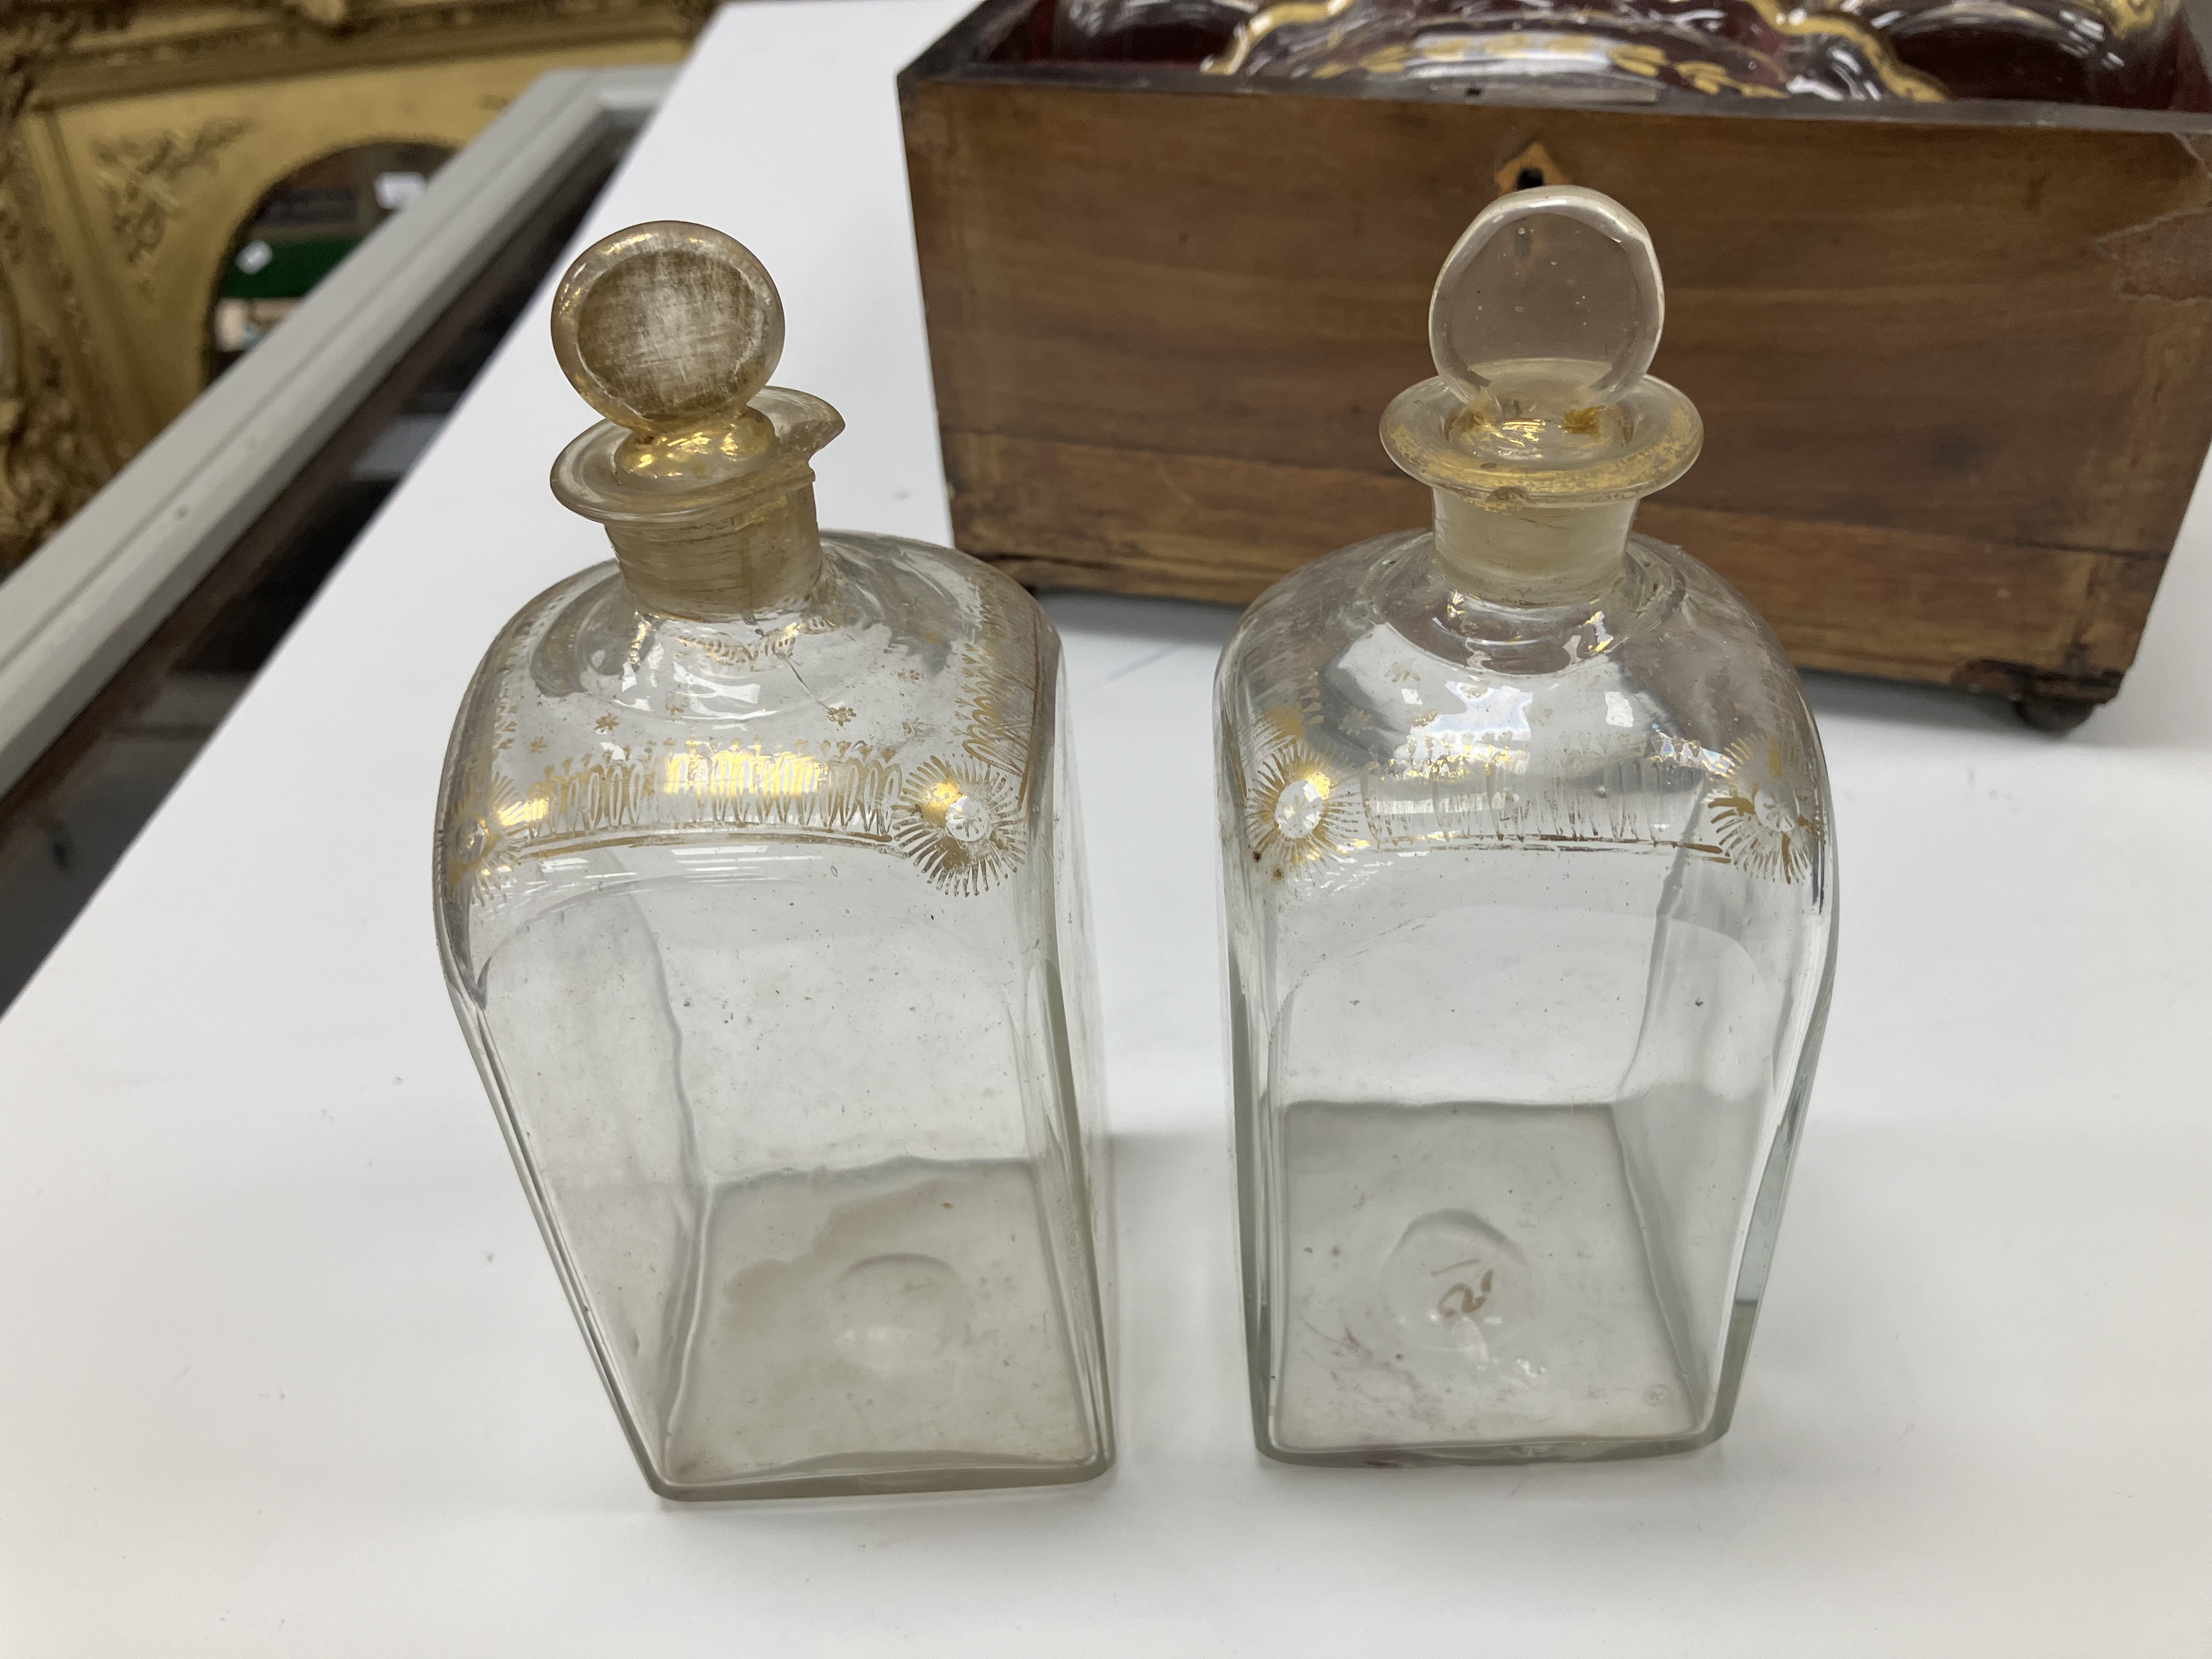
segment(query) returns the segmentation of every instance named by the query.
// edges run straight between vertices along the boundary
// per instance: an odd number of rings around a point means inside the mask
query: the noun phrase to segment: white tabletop
[[[2212,1640],[2212,1145],[2206,1077],[2212,681],[2198,638],[2212,619],[2212,521],[2197,514],[2123,699],[2064,741],[2027,732],[1999,704],[1829,680],[1814,687],[1838,789],[1845,943],[1826,1060],[1735,1430],[1696,1455],[1589,1468],[1404,1472],[1290,1469],[1261,1462],[1249,1440],[1237,1305],[1212,876],[1207,692],[1225,609],[1062,596],[1104,985],[1124,1268],[1120,1468],[1090,1486],[1012,1494],[675,1508],[647,1494],[587,1361],[446,1001],[430,932],[428,836],[447,728],[478,653],[514,609],[605,549],[545,491],[550,459],[586,419],[533,320],[515,338],[0,1028],[0,1655],[918,1654],[1476,1654],[2205,1655]],[[726,11],[586,228],[685,216],[738,233],[775,272],[791,314],[782,381],[826,395],[850,424],[820,463],[825,522],[946,536],[891,76],[967,0],[843,0]],[[1134,834],[1109,787],[1142,756],[1158,788]]]

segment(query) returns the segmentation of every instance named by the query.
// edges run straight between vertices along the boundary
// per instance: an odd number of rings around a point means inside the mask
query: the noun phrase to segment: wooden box
[[[1696,400],[1708,428],[1698,465],[1639,513],[1639,528],[1692,550],[1746,592],[1802,665],[2008,695],[2039,724],[2065,726],[2118,691],[2212,436],[2212,112],[1978,102],[1893,106],[1659,95],[1644,107],[1447,97],[1385,83],[1237,81],[1183,70],[1052,62],[1042,46],[1048,0],[987,0],[903,73],[901,97],[944,451],[958,544],[1034,583],[1246,602],[1291,568],[1345,544],[1428,520],[1426,492],[1395,471],[1376,436],[1386,402],[1427,374],[1425,301],[1441,260],[1468,220],[1501,190],[1540,179],[1608,191],[1650,226],[1668,281],[1668,329],[1654,369]],[[2192,42],[2189,102],[2206,103]]]

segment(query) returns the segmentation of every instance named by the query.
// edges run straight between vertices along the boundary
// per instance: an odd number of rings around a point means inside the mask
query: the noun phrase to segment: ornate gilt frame
[[[0,0],[0,574],[22,562],[204,388],[205,313],[232,239],[270,188],[307,161],[362,143],[410,139],[459,149],[538,76],[552,70],[676,62],[714,3],[711,0]]]

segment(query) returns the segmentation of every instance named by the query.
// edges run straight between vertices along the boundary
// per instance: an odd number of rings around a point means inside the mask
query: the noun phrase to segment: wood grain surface
[[[1607,190],[1646,221],[1666,271],[1668,325],[1655,370],[1691,394],[1708,425],[1705,456],[1638,523],[1704,557],[1746,591],[1805,665],[2041,696],[2108,698],[2127,666],[2212,433],[2212,118],[2160,115],[2128,127],[1940,118],[1898,120],[1497,105],[1171,86],[1055,80],[988,65],[981,13],[902,81],[910,176],[945,451],[959,542],[1039,581],[1243,601],[1295,565],[1359,538],[1426,521],[1425,493],[1395,474],[1376,437],[1389,398],[1427,374],[1425,308],[1441,259],[1513,160],[1539,144],[1561,180]]]

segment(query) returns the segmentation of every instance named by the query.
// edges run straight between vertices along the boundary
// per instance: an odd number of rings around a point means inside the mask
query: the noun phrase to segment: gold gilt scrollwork
[[[42,73],[87,29],[118,27],[131,15],[128,4],[71,0],[43,4],[0,0],[0,268],[4,270],[9,291],[0,295],[0,576],[21,562],[93,494],[110,471],[106,452],[72,393],[65,355],[54,337],[26,321],[14,289],[28,276],[43,293],[57,322],[81,337],[84,322],[70,271],[46,238],[27,226],[21,198],[28,177],[18,125]]]
[[[0,392],[0,570],[7,567],[9,550],[33,548],[84,503],[104,481],[105,472],[82,432],[78,410],[64,392],[61,356],[53,342],[36,330],[9,330],[15,337],[4,367],[4,392]]]
[[[218,116],[187,133],[171,131],[134,135],[91,146],[101,189],[108,204],[110,228],[142,285],[150,287],[154,264],[172,217],[179,206],[176,186],[186,173],[211,167],[216,155],[253,128],[253,122],[240,118]]]
[[[344,148],[404,138],[457,149],[543,71],[581,66],[675,60],[712,9],[712,0],[0,0],[0,576],[22,561],[204,385],[207,305],[226,246],[271,181]],[[330,76],[345,77],[345,98],[323,92]]]
[[[1948,95],[1938,82],[1905,66],[1878,33],[1854,18],[1814,8],[1783,5],[1777,0],[1747,0],[1763,22],[1789,39],[1832,38],[1856,56],[1891,95],[1909,101],[1944,101]],[[1239,24],[1229,45],[1200,66],[1207,74],[1240,74],[1260,42],[1283,27],[1337,21],[1352,13],[1360,0],[1282,0],[1256,11]],[[1686,84],[1702,93],[1778,98],[1785,94],[1745,82],[1719,64],[1693,60],[1671,65]],[[1426,48],[1418,43],[1380,48],[1360,60],[1359,68],[1372,76],[1402,73],[1425,58],[1447,62],[1459,52],[1456,46]],[[1664,54],[1650,46],[1615,46],[1611,55],[1617,66],[1635,74],[1655,77],[1668,64]],[[2164,0],[2092,0],[2119,27],[2121,15],[2145,9],[2158,12]],[[1532,29],[1545,27],[1544,15],[1532,12],[1526,26]],[[1435,21],[1452,21],[1449,9],[1439,9]],[[1516,55],[1510,45],[1500,44],[1499,56]],[[1334,65],[1322,76],[1346,72]],[[1592,36],[1593,48],[1603,44]]]
[[[120,28],[130,21],[134,7],[125,0],[0,0],[0,137],[9,137],[41,73],[87,30]]]
[[[1202,64],[1204,72],[1224,75],[1239,74],[1255,45],[1281,27],[1332,21],[1351,9],[1358,0],[1280,0],[1279,3],[1261,9],[1238,24],[1227,47]]]
[[[1722,65],[1697,60],[1671,62],[1672,70],[1694,90],[1710,95],[1727,92],[1746,96],[1778,98],[1787,95],[1779,89],[1746,82],[1729,74]],[[1634,74],[1656,78],[1670,68],[1670,61],[1658,47],[1638,44],[1618,44],[1612,46],[1608,55],[1614,65]]]
[[[1762,19],[1781,33],[1794,38],[1826,36],[1837,39],[1856,52],[1892,94],[1910,102],[1948,102],[1948,94],[1939,82],[1905,66],[1879,33],[1854,18],[1816,9],[1785,8],[1775,0],[1749,0]]]

